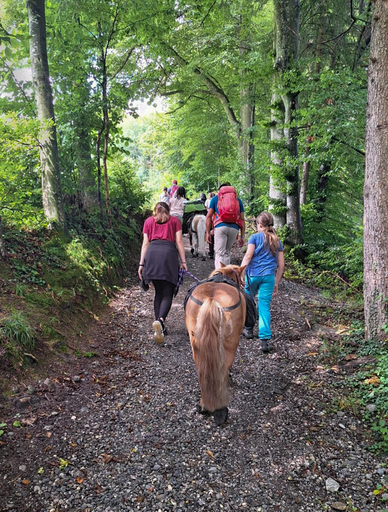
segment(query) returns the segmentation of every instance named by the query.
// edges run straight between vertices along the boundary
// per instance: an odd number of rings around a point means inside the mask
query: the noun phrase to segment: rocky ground
[[[0,440],[0,511],[17,512],[101,511],[232,511],[293,512],[337,510],[367,512],[388,510],[384,505],[385,492],[373,493],[380,486],[387,486],[385,460],[369,453],[367,434],[358,418],[336,408],[331,383],[342,379],[341,368],[331,369],[319,364],[317,353],[323,335],[336,340],[336,326],[324,324],[322,313],[330,306],[319,293],[296,283],[284,280],[273,303],[274,353],[263,355],[257,340],[241,339],[233,369],[229,420],[218,428],[212,418],[197,414],[196,405],[199,399],[199,388],[187,333],[184,326],[183,299],[193,281],[186,277],[167,321],[169,334],[164,345],[154,345],[152,333],[152,292],[143,293],[134,277],[112,302],[108,312],[90,328],[87,337],[98,356],[73,358],[63,372],[54,365],[49,377],[29,387],[21,386],[1,405],[0,418],[6,425]],[[213,270],[213,260],[203,262],[188,256],[189,271],[201,279]]]

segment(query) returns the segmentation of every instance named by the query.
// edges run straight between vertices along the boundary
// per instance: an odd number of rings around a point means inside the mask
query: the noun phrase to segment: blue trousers
[[[258,302],[258,316],[259,320],[258,331],[258,335],[259,339],[270,339],[272,334],[270,327],[271,319],[270,308],[275,281],[275,275],[268,275],[264,276],[245,276],[245,291],[253,296],[257,296]]]

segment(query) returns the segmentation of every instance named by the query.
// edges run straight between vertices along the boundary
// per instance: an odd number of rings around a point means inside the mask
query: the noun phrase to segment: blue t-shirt
[[[251,244],[255,246],[255,249],[251,260],[246,270],[246,274],[250,276],[258,276],[275,275],[277,266],[278,256],[278,252],[284,250],[282,243],[279,239],[279,248],[274,257],[271,252],[268,244],[264,244],[265,240],[264,232],[257,232],[249,238],[248,245]]]
[[[209,209],[213,209],[217,215],[219,214],[218,207],[218,194],[211,199],[209,206]],[[226,226],[234,228],[238,230],[240,229],[238,225],[239,224],[232,223],[228,223],[220,222],[214,227],[217,228],[221,226]],[[237,198],[239,203],[240,211],[240,213],[245,211],[244,210],[243,204],[241,200],[242,199]]]

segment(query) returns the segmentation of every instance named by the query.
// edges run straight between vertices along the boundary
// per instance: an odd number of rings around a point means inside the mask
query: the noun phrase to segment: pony
[[[221,425],[228,419],[228,387],[229,371],[233,363],[246,317],[246,300],[240,289],[244,270],[246,266],[240,267],[233,265],[224,266],[221,262],[221,267],[210,274],[209,278],[190,290],[185,300],[185,323],[190,339],[194,361],[197,369],[201,395],[198,412],[212,414],[217,425]]]
[[[206,217],[202,214],[198,214],[193,217],[189,230],[189,237],[191,248],[191,253],[193,257],[197,257],[200,253],[202,257],[202,261],[206,261],[206,252],[205,248],[206,236]]]

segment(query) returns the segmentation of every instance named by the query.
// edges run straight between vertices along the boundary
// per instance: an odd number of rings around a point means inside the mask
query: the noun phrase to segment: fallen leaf
[[[82,484],[84,480],[85,479],[79,476],[76,478],[76,480],[78,484]]]
[[[74,443],[72,442],[70,443],[72,447],[76,447],[77,445],[77,443]]]
[[[310,352],[306,355],[311,356],[317,356],[318,354],[318,352]]]
[[[34,416],[33,417],[27,418],[22,419],[21,422],[23,425],[32,426],[34,424],[38,417]]]
[[[99,457],[102,459],[103,464],[104,463],[110,463],[108,462],[112,461],[113,457],[110,455],[103,453],[102,455],[101,453]]]
[[[367,379],[363,382],[366,384],[378,385],[379,383],[380,382],[378,377],[376,376],[371,377],[373,378]]]
[[[45,453],[51,450],[52,448],[51,444],[50,446],[49,444],[44,450]]]
[[[47,438],[49,438],[53,435],[52,434],[51,432],[47,432],[46,435]]]
[[[213,453],[209,450],[206,450],[206,452],[212,459],[214,457]]]
[[[22,483],[27,486],[28,484],[29,486],[30,482],[28,479],[24,479],[23,478]]]
[[[353,354],[348,354],[345,356],[345,360],[352,360],[357,359],[357,355]]]

